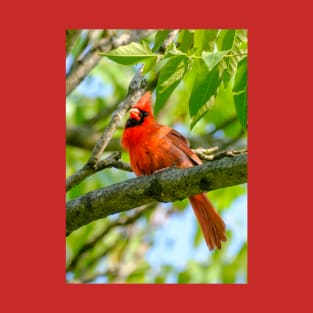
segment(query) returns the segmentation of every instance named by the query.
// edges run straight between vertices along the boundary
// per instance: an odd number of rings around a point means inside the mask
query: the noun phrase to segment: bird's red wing
[[[202,162],[196,154],[192,152],[190,148],[189,147],[189,141],[181,134],[177,131],[173,129],[171,129],[171,130],[167,135],[168,139],[178,148],[185,153],[194,164],[194,165],[198,165],[203,163]]]

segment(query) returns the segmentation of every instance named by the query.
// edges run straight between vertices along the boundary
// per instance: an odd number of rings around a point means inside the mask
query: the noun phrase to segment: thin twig
[[[117,110],[113,114],[111,120],[96,144],[87,163],[93,168],[96,169],[99,160],[102,154],[112,137],[116,129],[117,125],[122,119],[123,117],[133,104],[137,102],[141,96],[143,96],[147,84],[141,73],[143,68],[140,68],[130,82],[128,94],[124,101],[121,102]]]
[[[205,149],[200,147],[200,148],[195,149],[191,150],[199,156],[199,158],[200,158],[204,160],[211,160],[212,158],[212,154],[218,150],[220,148],[216,146],[214,147],[213,147]]]
[[[71,29],[73,30],[66,30],[66,53],[67,53],[72,50],[74,44],[76,40],[79,36],[81,32],[81,30]]]
[[[213,156],[213,160],[222,159],[220,158],[227,157],[234,157],[234,156],[247,153],[248,151],[245,147],[244,149],[228,151],[223,151],[218,153]]]
[[[113,152],[106,158],[97,163],[99,164],[98,165],[96,169],[92,168],[88,163],[86,164],[79,170],[74,174],[66,179],[66,191],[68,191],[77,185],[82,181],[88,177],[105,168],[112,167],[117,162],[118,162],[121,156],[121,152]]]
[[[102,169],[114,166],[125,170],[129,170],[129,166],[119,160],[121,154],[118,152],[113,153],[107,158],[101,161],[99,161],[105,149],[112,138],[118,124],[131,106],[139,100],[144,93],[147,84],[145,78],[141,75],[142,69],[141,67],[134,76],[129,85],[128,95],[126,96],[125,100],[121,102],[117,109],[113,114],[109,123],[95,145],[87,162],[81,169],[66,180],[66,192],[82,181],[87,177]]]
[[[66,82],[66,96],[68,96],[80,83],[86,76],[98,63],[102,57],[98,52],[107,52],[118,47],[118,46],[127,44],[132,41],[140,41],[140,39],[144,38],[152,32],[144,30],[145,31],[137,31],[131,32],[127,37],[123,34],[115,38],[113,32],[108,32],[107,36],[99,40],[99,42],[94,43],[91,49],[74,63],[70,72],[67,77]]]
[[[165,51],[166,49],[174,40],[179,31],[178,29],[174,29],[169,32],[168,36],[164,41],[162,45],[163,50]]]
[[[72,69],[66,80],[66,96],[68,96],[79,84],[94,67],[95,67],[102,57],[97,53],[100,51],[108,51],[112,48],[111,39],[109,36],[108,38],[104,38],[106,39],[102,41],[102,47],[94,50],[90,51],[80,63]]]
[[[130,164],[122,161],[120,160],[118,160],[114,162],[110,165],[113,167],[121,170],[132,172],[132,170]]]
[[[200,147],[200,148],[195,149],[191,150],[198,155],[200,159],[208,161],[216,160],[225,157],[231,157],[240,154],[248,153],[246,148],[237,150],[227,151],[223,151],[213,154],[220,148],[216,146],[217,147],[214,147],[206,149]]]

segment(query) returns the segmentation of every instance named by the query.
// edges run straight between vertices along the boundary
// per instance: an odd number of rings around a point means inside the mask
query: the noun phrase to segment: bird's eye
[[[142,117],[146,117],[150,114],[148,112],[142,111],[141,114],[142,112]]]

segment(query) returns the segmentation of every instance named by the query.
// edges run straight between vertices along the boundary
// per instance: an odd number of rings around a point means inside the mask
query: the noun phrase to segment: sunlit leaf
[[[235,81],[233,89],[234,94],[235,93],[239,93],[245,91],[247,88],[247,57],[244,57],[238,64],[238,68],[235,77]]]
[[[161,110],[164,105],[166,101],[178,85],[182,79],[185,73],[188,62],[188,58],[183,55],[177,55],[179,56],[174,56],[170,58],[161,70],[156,89],[156,97],[155,110],[156,114]]]
[[[81,31],[79,35],[77,40],[75,42],[72,49],[72,52],[71,52],[74,58],[77,58],[80,54],[84,50],[88,43],[88,39],[87,32],[85,31]]]
[[[218,50],[220,51],[225,50],[229,50],[229,56],[224,58],[220,64],[219,69],[221,73],[223,82],[226,87],[227,85],[235,73],[237,68],[237,63],[247,51],[241,49],[242,43],[246,42],[247,38],[247,31],[242,29],[239,30],[231,29],[229,30],[223,30],[219,33],[217,41]]]
[[[235,29],[227,29],[221,31],[218,38],[217,44],[220,51],[224,50],[228,50],[232,48],[236,31]]]
[[[235,78],[235,83],[233,89],[234,99],[237,115],[240,122],[243,128],[246,129],[247,125],[247,57],[244,57],[238,64],[238,69]]]
[[[229,51],[230,50],[224,50],[226,51],[211,52],[203,51],[202,54],[202,58],[207,66],[209,70],[212,70],[223,58]]]
[[[196,49],[196,53],[194,53],[198,56],[201,56],[203,50],[204,51],[213,51],[215,45],[216,37],[218,33],[218,30],[210,30],[206,29],[204,30],[195,30],[194,35],[194,45]],[[224,49],[222,50],[226,50],[228,49]]]
[[[132,42],[130,44],[118,47],[118,48],[109,52],[104,53],[104,52],[99,53],[99,55],[102,55],[107,57],[117,63],[125,65],[132,65],[137,64],[148,59],[156,59],[157,57],[149,48],[147,45],[136,43],[138,42]]]
[[[162,45],[164,41],[168,36],[171,30],[165,29],[164,30],[160,30],[156,33],[155,37],[154,44],[152,51],[153,52],[157,52],[160,48]]]
[[[187,52],[188,51],[192,48],[193,44],[194,34],[189,30],[181,30],[179,34],[178,41],[179,45],[178,49],[183,52]]]
[[[200,60],[196,68],[197,74],[194,82],[189,101],[189,110],[192,121],[191,124],[192,129],[199,120],[207,111],[210,98],[216,94],[218,86],[219,86],[220,82],[219,72],[217,67],[214,67],[210,72],[204,62]],[[202,109],[205,108],[205,110]]]

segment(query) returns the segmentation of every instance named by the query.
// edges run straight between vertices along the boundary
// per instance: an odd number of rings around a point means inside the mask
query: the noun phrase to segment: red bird
[[[179,132],[169,127],[158,124],[153,115],[151,105],[151,95],[148,91],[130,110],[130,116],[126,123],[122,139],[122,144],[129,152],[131,165],[132,169],[137,176],[148,175],[161,169],[169,167],[188,168],[202,163],[198,156],[190,150],[188,142]],[[221,249],[221,241],[226,241],[225,229],[225,225],[222,219],[209,201],[205,193],[190,196],[189,200],[192,206],[201,228],[206,242],[210,250],[216,248]]]

